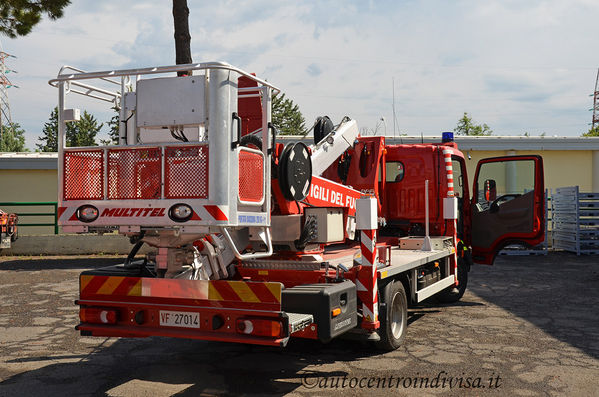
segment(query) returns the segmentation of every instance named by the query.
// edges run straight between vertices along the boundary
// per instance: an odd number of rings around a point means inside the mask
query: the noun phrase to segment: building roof
[[[543,137],[511,136],[455,136],[455,140],[460,150],[465,151],[470,150],[474,151],[479,150],[520,150],[531,151],[554,150],[599,150],[599,137],[551,137],[547,136]],[[429,143],[440,142],[441,138],[441,134],[434,136],[385,136],[387,144],[402,144]],[[300,137],[294,136],[281,136],[276,139],[282,142],[288,142],[297,140]],[[312,137],[305,137],[304,142],[312,143]]]
[[[460,150],[465,151],[489,151],[493,150],[518,151],[542,151],[546,150],[557,151],[599,150],[599,137],[565,137],[547,136],[543,137],[511,136],[456,136],[455,140]],[[0,156],[0,169],[31,169],[42,170],[57,169],[57,160],[58,156],[56,152],[2,152]],[[386,143],[391,144],[401,144],[430,143],[439,142],[442,137],[438,136],[386,136]],[[286,135],[277,137],[277,141],[283,143],[294,142],[300,140],[308,144],[312,143],[312,136],[303,137]]]
[[[461,151],[472,150],[523,150],[527,151],[558,150],[599,150],[599,137],[541,137],[537,136],[533,137],[521,136],[456,136],[455,140]],[[403,143],[416,143],[421,142],[421,137],[401,137]],[[425,142],[439,142],[440,136],[434,137],[424,137]],[[399,143],[400,137],[388,137],[388,141],[395,143]]]
[[[0,155],[0,169],[17,169],[21,170],[25,169],[44,170],[57,169],[57,162],[58,154],[55,152],[2,152]]]

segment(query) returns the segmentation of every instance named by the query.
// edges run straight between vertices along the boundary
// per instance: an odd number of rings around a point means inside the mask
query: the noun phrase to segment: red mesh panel
[[[239,154],[239,200],[247,202],[258,202],[262,201],[263,195],[264,176],[263,167],[264,162],[262,156],[259,154],[242,150]]]
[[[63,200],[78,200],[103,199],[103,150],[80,150],[78,151],[68,151],[64,153],[63,186]]]
[[[166,176],[165,185],[165,198],[197,198],[204,199],[208,198],[208,147],[205,145],[197,145],[195,146],[173,146],[165,148],[165,172]]]
[[[138,149],[113,149],[108,151],[108,199],[160,199],[161,190],[161,153],[160,148],[140,148]]]

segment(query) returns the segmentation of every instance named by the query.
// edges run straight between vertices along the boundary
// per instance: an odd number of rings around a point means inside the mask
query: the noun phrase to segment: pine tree
[[[9,37],[14,38],[18,36],[24,36],[31,32],[32,28],[40,22],[42,13],[45,13],[49,18],[54,20],[63,16],[63,9],[70,4],[70,0],[3,0],[0,4],[0,33],[4,33]]]
[[[272,122],[279,130],[280,135],[300,135],[304,133],[305,127],[305,120],[300,110],[298,105],[294,103],[291,99],[285,98],[285,94],[281,93],[272,98]]]
[[[38,140],[43,142],[36,144],[39,151],[44,152],[57,152],[58,150],[57,142],[58,120],[58,112],[56,106],[51,113],[49,120],[45,123],[42,131],[43,135],[42,137],[38,137]]]
[[[98,124],[98,122],[93,115],[90,114],[86,111],[84,111],[79,121],[67,123],[67,129],[66,134],[67,146],[73,147],[82,146],[96,146],[98,145],[95,140],[97,134],[103,126],[103,123]]]
[[[102,140],[102,143],[106,145],[119,145],[119,132],[120,108],[116,105],[112,108],[116,113],[112,117],[107,123],[109,130],[108,134],[110,139],[108,140]]]
[[[0,152],[19,152],[30,151],[25,148],[25,139],[24,135],[25,131],[22,129],[18,123],[13,123],[9,126],[4,128],[2,134],[0,138]]]
[[[68,147],[85,146],[97,146],[95,139],[98,133],[102,127],[103,123],[98,124],[94,116],[84,111],[79,121],[66,123],[66,143]],[[44,123],[43,135],[37,139],[43,143],[35,144],[41,152],[54,152],[58,150],[58,111],[55,107],[51,113],[48,123]]]

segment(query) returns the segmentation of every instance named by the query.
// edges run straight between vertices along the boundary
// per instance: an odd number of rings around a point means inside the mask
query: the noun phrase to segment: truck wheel
[[[383,290],[383,301],[385,304],[385,309],[380,319],[381,323],[380,334],[381,339],[378,343],[379,348],[390,351],[397,349],[403,342],[407,328],[407,300],[404,288],[400,281],[396,281],[386,285]]]
[[[437,296],[437,300],[442,303],[454,303],[460,300],[465,292],[467,286],[468,280],[468,271],[465,264],[464,259],[458,256],[458,287],[452,286],[440,292]]]

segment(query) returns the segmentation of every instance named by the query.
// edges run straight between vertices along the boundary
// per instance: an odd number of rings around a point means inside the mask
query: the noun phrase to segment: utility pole
[[[12,127],[12,122],[9,101],[7,92],[8,88],[14,87],[19,88],[12,83],[6,75],[10,73],[16,73],[16,71],[12,70],[7,67],[5,62],[7,58],[16,58],[16,57],[3,51],[0,43],[0,139],[6,130]]]
[[[592,111],[593,109],[592,124],[592,129],[595,129],[596,126],[599,126],[599,69],[598,69],[595,87],[593,97],[594,97],[594,101]]]
[[[396,134],[396,120],[395,103],[394,78],[392,78],[392,88],[393,101],[392,105],[393,109],[393,135],[395,140]]]

